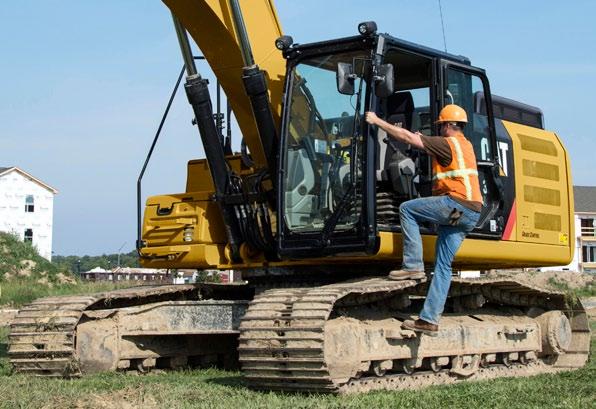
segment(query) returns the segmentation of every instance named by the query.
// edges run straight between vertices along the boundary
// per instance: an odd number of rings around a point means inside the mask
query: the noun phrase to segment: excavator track
[[[373,278],[306,289],[277,289],[264,292],[254,299],[240,325],[240,362],[249,386],[263,390],[299,391],[337,393],[361,392],[378,389],[406,389],[471,380],[489,379],[497,377],[524,376],[582,367],[588,358],[590,338],[587,316],[579,301],[567,299],[563,293],[549,291],[510,279],[453,279],[449,297],[465,303],[472,299],[483,299],[506,310],[499,319],[509,325],[515,324],[514,319],[507,316],[511,308],[551,310],[563,310],[570,323],[571,339],[565,353],[536,359],[532,351],[495,353],[483,354],[482,359],[495,355],[492,361],[481,365],[461,365],[455,370],[456,362],[465,362],[456,355],[444,352],[450,363],[429,369],[423,365],[410,365],[395,371],[396,364],[414,361],[408,360],[392,361],[386,357],[364,362],[358,373],[347,376],[329,350],[338,346],[325,345],[334,341],[329,336],[331,320],[342,316],[350,306],[365,306],[393,299],[422,297],[426,292],[428,283],[409,280],[391,281],[381,278]],[[401,335],[384,334],[389,341],[417,337],[403,330]],[[516,329],[506,336],[524,338],[523,329]],[[531,333],[533,323],[527,317],[521,317],[523,322]],[[425,342],[425,335],[418,335],[418,347]],[[549,331],[539,331],[543,337],[555,336]],[[382,344],[368,336],[366,342]],[[405,315],[398,312],[394,315],[404,320]],[[349,360],[350,353],[340,355]],[[509,361],[509,357],[517,358],[515,362]]]
[[[139,305],[167,300],[192,299],[197,297],[197,287],[190,285],[170,285],[166,286],[149,286],[130,288],[97,294],[80,296],[50,297],[38,299],[20,309],[10,326],[8,355],[14,371],[47,377],[75,377],[81,375],[76,354],[76,328],[86,312],[111,307]]]
[[[11,324],[9,337],[10,347],[8,352],[11,363],[15,371],[37,375],[62,377],[70,374],[77,375],[78,371],[75,358],[75,328],[83,313],[86,308],[96,302],[98,298],[91,296],[82,296],[78,297],[55,297],[39,299],[21,309]]]
[[[199,315],[211,317],[214,311],[234,311],[238,324],[222,321],[215,333],[239,334],[239,359],[248,384],[256,389],[340,393],[360,392],[378,389],[405,389],[470,380],[509,376],[523,376],[582,367],[588,358],[590,338],[587,316],[580,303],[561,294],[512,280],[453,280],[449,297],[450,309],[460,309],[456,318],[446,314],[441,322],[466,319],[490,329],[498,328],[519,345],[541,338],[543,345],[553,345],[551,353],[537,357],[532,354],[542,348],[534,346],[500,351],[493,349],[482,355],[485,365],[473,365],[475,354],[465,346],[470,340],[462,336],[455,351],[447,352],[429,368],[429,357],[415,364],[414,353],[406,359],[385,356],[363,359],[356,371],[346,372],[341,365],[366,344],[382,350],[383,342],[401,343],[402,350],[411,348],[410,340],[424,347],[426,335],[417,339],[414,333],[400,330],[400,320],[410,317],[416,308],[407,309],[410,299],[420,303],[427,290],[427,282],[393,281],[382,278],[370,278],[321,286],[265,290],[255,297],[243,287],[184,285],[133,288],[86,296],[52,297],[37,300],[21,309],[10,327],[9,357],[15,371],[45,377],[76,377],[87,373],[81,359],[81,344],[85,345],[80,328],[88,325],[101,331],[102,323],[116,317],[119,333],[128,331],[127,345],[139,335],[143,345],[155,336],[165,335],[149,325],[155,321],[151,313],[163,307],[162,316],[171,317],[178,322],[185,308],[193,323],[183,331],[170,326],[164,334],[210,336],[215,332],[211,327],[200,328]],[[144,368],[129,350],[124,349],[114,365],[106,370]],[[347,344],[341,352],[344,338],[332,338],[344,329],[359,331],[363,325],[368,331],[366,337]],[[548,317],[544,322],[569,322],[568,343],[553,325],[537,330],[541,315]],[[170,362],[184,365],[187,357],[171,355],[167,347],[157,354]],[[208,349],[213,342],[221,347],[218,352],[230,352],[236,347],[218,339],[196,347]],[[492,305],[491,311],[473,307],[481,299]],[[475,327],[468,324],[466,329],[456,326],[457,333],[472,333]],[[95,350],[105,347],[102,342],[86,346]],[[388,318],[395,321],[385,326]],[[565,344],[563,352],[557,344]],[[246,308],[246,299],[253,299]],[[379,313],[378,306],[386,308]]]

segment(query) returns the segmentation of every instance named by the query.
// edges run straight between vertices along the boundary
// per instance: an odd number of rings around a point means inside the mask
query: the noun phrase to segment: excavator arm
[[[240,40],[235,27],[230,2],[222,0],[164,0],[165,4],[169,7],[174,17],[178,19],[195,41],[218,79],[231,105],[245,141],[250,151],[256,168],[263,168],[267,166],[267,160],[248,96],[243,83],[243,71],[245,64]],[[280,124],[281,106],[285,74],[285,61],[281,53],[275,47],[275,41],[282,33],[273,0],[239,0],[242,13],[255,64],[266,73],[271,109],[277,130]]]

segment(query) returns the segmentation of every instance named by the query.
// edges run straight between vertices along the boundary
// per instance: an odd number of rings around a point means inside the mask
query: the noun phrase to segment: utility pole
[[[124,242],[120,247],[118,250],[117,265],[118,269],[120,266],[120,255],[121,255],[120,253],[122,249],[126,244],[126,242]]]

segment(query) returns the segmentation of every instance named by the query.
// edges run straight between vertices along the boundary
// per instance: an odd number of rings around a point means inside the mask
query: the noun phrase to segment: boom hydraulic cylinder
[[[215,200],[220,207],[233,261],[240,261],[239,248],[242,240],[236,216],[232,205],[226,205],[225,198],[231,192],[230,171],[226,162],[223,147],[220,140],[220,135],[214,122],[213,111],[208,85],[208,80],[201,77],[195,65],[186,31],[177,18],[173,16],[174,23],[187,72],[185,89],[189,102],[192,106],[215,189]]]

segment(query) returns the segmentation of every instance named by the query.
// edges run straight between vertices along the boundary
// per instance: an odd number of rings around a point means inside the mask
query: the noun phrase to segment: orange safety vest
[[[472,145],[461,132],[454,137],[445,137],[451,150],[452,160],[448,166],[442,167],[433,155],[432,161],[433,173],[433,195],[437,196],[447,194],[464,200],[483,203],[482,196],[480,190],[476,159]]]

